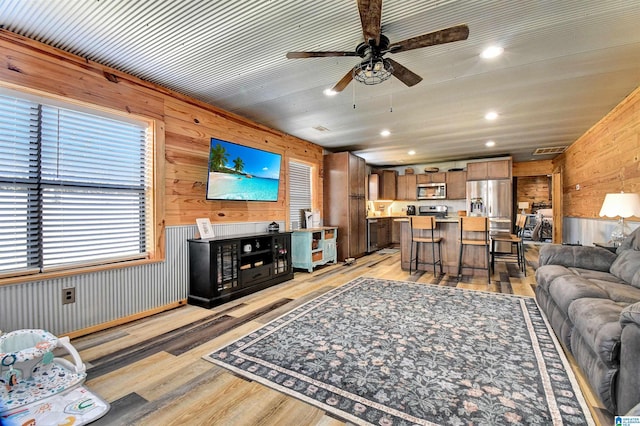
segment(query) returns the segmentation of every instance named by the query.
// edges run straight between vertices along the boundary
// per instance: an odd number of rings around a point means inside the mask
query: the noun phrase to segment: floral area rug
[[[305,401],[355,424],[402,425],[541,424],[595,424],[566,359],[534,299],[423,284],[368,278],[358,278],[299,307],[235,342],[208,355],[204,358],[248,378]]]

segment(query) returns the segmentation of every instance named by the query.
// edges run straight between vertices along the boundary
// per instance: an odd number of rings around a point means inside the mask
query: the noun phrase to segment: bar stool
[[[411,226],[410,263],[409,273],[412,274],[413,254],[413,247],[416,246],[415,265],[415,270],[418,270],[419,260],[419,248],[421,244],[430,244],[432,249],[432,261],[434,277],[436,277],[436,265],[440,264],[440,273],[442,276],[443,272],[441,250],[440,242],[442,241],[442,237],[435,237],[434,231],[436,227],[435,217],[431,216],[411,216]],[[438,245],[438,258],[436,261],[435,252],[435,246]],[[423,262],[425,265],[427,262]]]
[[[506,262],[511,261],[517,262],[519,270],[526,276],[526,267],[523,240],[522,236],[527,218],[527,215],[518,214],[516,222],[516,234],[506,233],[501,233],[491,236],[491,267],[494,269],[496,258]],[[510,243],[510,253],[496,253],[496,242],[503,242]],[[516,254],[512,253],[514,248],[516,249]]]
[[[458,238],[459,248],[458,279],[461,279],[463,266],[474,269],[486,269],[467,265],[463,265],[463,254],[465,246],[485,247],[486,256],[486,265],[488,284],[491,284],[491,269],[490,252],[489,229],[489,219],[486,217],[468,217],[464,216],[459,218],[459,240]]]

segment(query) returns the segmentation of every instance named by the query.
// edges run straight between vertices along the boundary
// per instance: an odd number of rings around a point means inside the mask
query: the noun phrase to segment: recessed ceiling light
[[[491,147],[495,146],[495,142],[491,140],[490,140],[485,143],[486,148],[487,147]]]
[[[498,113],[494,111],[490,111],[486,113],[484,117],[485,119],[490,121],[494,120],[498,118]]]
[[[386,137],[390,135],[390,131],[386,129],[384,131],[383,129],[380,133],[381,136]]]
[[[411,151],[408,151],[408,155],[412,155],[411,156],[416,154],[417,153],[413,150],[409,150]]]
[[[335,91],[330,88],[328,88],[323,91],[323,93],[327,96],[335,96],[338,92]]]
[[[502,54],[504,50],[502,47],[496,46],[491,46],[482,51],[481,55],[480,56],[485,59],[489,59],[494,58],[501,55]]]

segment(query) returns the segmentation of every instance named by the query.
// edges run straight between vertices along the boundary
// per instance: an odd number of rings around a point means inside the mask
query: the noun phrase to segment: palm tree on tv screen
[[[221,171],[226,164],[228,160],[228,154],[225,149],[225,148],[218,144],[211,149],[210,155],[210,159],[211,169],[214,171]]]
[[[244,168],[244,164],[243,160],[239,157],[237,157],[237,158],[233,160],[234,170],[238,173],[242,172],[243,168]]]

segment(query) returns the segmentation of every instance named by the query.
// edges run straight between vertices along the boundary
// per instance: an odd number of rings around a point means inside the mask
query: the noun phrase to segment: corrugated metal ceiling
[[[189,95],[334,150],[351,149],[372,163],[392,165],[430,162],[509,154],[519,161],[531,160],[535,148],[569,145],[640,84],[640,2],[635,0],[455,1],[384,1],[381,29],[393,42],[465,22],[470,28],[469,40],[398,53],[393,58],[425,79],[410,89],[395,79],[376,86],[364,86],[354,82],[336,97],[328,98],[321,94],[356,64],[358,57],[286,60],[286,51],[329,50],[353,50],[363,37],[356,2],[339,0],[186,1],[60,0],[4,0],[0,2],[0,22],[4,28]],[[506,54],[492,61],[482,61],[477,54],[492,42],[503,46]],[[501,117],[490,124],[481,118],[488,109],[496,109]],[[382,126],[393,132],[387,139],[378,136]],[[483,147],[488,138],[497,142],[494,148]],[[410,148],[418,151],[414,158],[405,154]],[[329,131],[315,130],[319,125]]]

